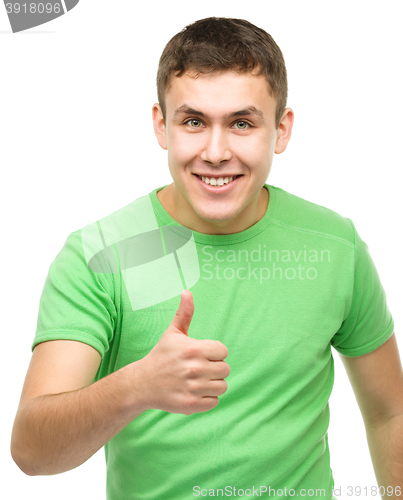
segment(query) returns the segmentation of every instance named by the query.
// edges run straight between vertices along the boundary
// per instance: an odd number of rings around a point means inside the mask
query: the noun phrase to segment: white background
[[[83,0],[69,14],[26,32],[12,34],[4,7],[0,4],[0,112],[1,216],[2,236],[1,249],[3,301],[1,379],[3,392],[1,442],[2,489],[9,499],[75,500],[105,499],[105,470],[103,449],[78,469],[60,475],[30,478],[22,473],[10,458],[9,447],[12,425],[31,352],[30,347],[35,332],[39,300],[48,269],[69,233],[118,209],[155,188],[171,182],[165,151],[159,147],[152,128],[151,109],[157,97],[155,80],[160,54],[170,38],[193,21],[210,16],[244,18],[269,32],[283,50],[289,77],[289,103],[296,115],[292,139],[283,155],[276,155],[268,182],[352,219],[371,252],[388,297],[388,303],[394,317],[398,342],[403,352],[402,328],[401,201],[400,195],[403,163],[401,154],[403,74],[401,70],[402,40],[400,1],[340,1],[210,1],[196,2],[182,1],[148,2],[143,5],[132,1]],[[360,412],[338,354],[334,350],[336,379],[330,402],[331,418],[329,433],[332,470],[343,499],[349,498],[347,486],[376,486]],[[362,491],[360,497],[372,496]]]

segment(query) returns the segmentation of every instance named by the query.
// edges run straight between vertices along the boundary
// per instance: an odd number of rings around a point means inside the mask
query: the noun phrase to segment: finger
[[[211,361],[219,361],[225,359],[228,355],[228,350],[226,346],[219,341],[206,339],[200,340],[202,347],[202,351],[205,358]]]
[[[224,380],[212,380],[207,384],[206,389],[206,396],[214,397],[219,396],[220,396],[226,392],[228,388],[228,383]]]
[[[218,405],[219,401],[218,397],[214,396],[208,396],[201,398],[200,402],[198,406],[198,412],[204,412],[209,411],[213,409]]]
[[[209,372],[211,380],[215,380],[224,379],[229,376],[230,372],[230,367],[228,363],[224,361],[214,361],[210,363],[210,368]]]
[[[172,321],[170,326],[181,333],[188,335],[188,330],[193,316],[194,310],[194,306],[193,297],[192,293],[188,290],[183,290],[181,294],[181,299],[180,304],[176,313]]]

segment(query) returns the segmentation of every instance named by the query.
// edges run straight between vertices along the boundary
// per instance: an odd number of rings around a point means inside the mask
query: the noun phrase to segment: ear
[[[275,153],[278,154],[282,153],[286,148],[290,139],[293,125],[294,121],[294,111],[290,108],[286,108],[281,119],[279,126],[277,130],[278,136],[275,149]]]
[[[159,103],[155,103],[152,108],[152,115],[154,131],[157,138],[159,144],[163,149],[167,150],[167,146],[166,131],[162,112]]]

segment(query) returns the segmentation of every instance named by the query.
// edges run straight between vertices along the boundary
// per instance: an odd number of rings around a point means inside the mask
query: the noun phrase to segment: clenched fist
[[[227,389],[227,383],[224,379],[229,375],[230,371],[229,365],[224,361],[228,354],[227,348],[220,341],[192,339],[188,335],[188,329],[194,313],[194,306],[192,293],[188,290],[184,290],[181,295],[181,301],[178,309],[169,327],[163,334],[157,345],[152,349],[148,355],[136,363],[141,373],[141,383],[148,409],[159,409],[173,413],[191,414],[210,410],[217,406],[219,396],[225,393]]]

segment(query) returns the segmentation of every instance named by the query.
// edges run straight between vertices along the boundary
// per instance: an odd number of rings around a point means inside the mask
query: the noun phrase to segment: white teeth
[[[222,178],[224,177],[219,177],[218,179],[214,178],[210,178],[202,176],[199,176],[206,184],[214,186],[221,186],[227,184],[233,180],[235,178],[233,177],[228,177]]]

